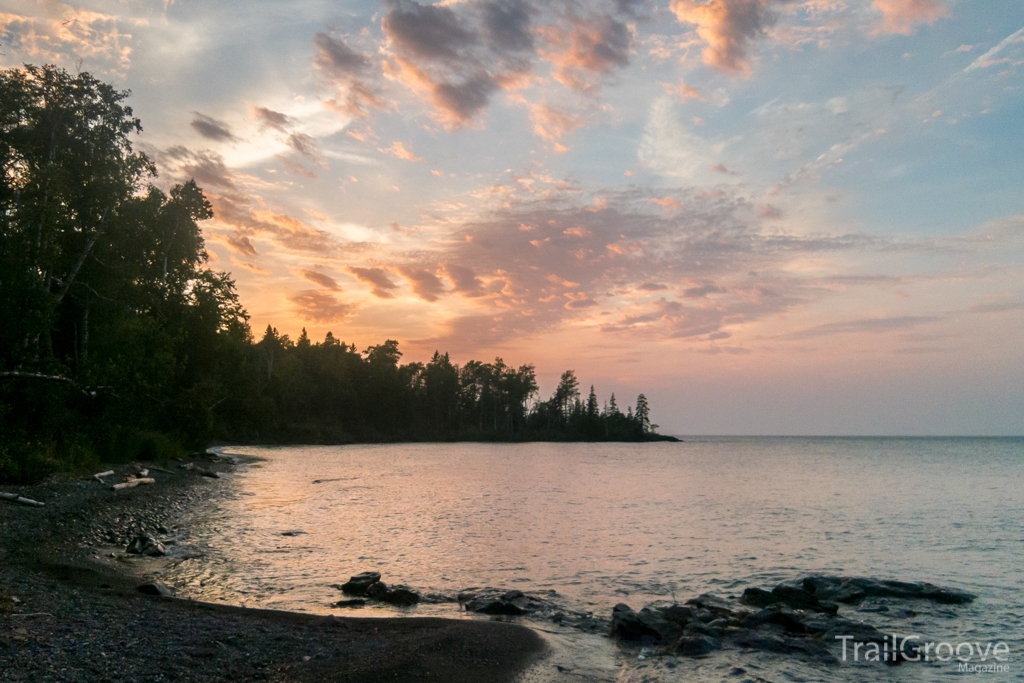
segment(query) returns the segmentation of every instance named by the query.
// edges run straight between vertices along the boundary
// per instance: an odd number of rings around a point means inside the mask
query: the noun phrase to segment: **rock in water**
[[[612,634],[622,639],[656,643],[664,643],[672,641],[680,637],[684,631],[679,624],[668,620],[661,612],[647,608],[642,609],[639,613],[634,611],[628,605],[620,603],[615,606],[612,615]]]
[[[418,594],[404,586],[397,586],[386,592],[380,599],[383,602],[399,606],[411,606],[416,604],[421,600]]]
[[[385,582],[381,581],[377,581],[377,582],[370,584],[366,589],[364,593],[369,597],[378,600],[382,600],[384,596],[386,596],[388,592],[388,588]]]
[[[887,597],[907,599],[927,599],[943,604],[962,604],[971,602],[976,598],[973,594],[955,589],[944,588],[925,582],[916,583],[860,577],[809,576],[802,581],[805,590],[819,600],[831,600],[844,603],[856,602],[866,597]]]
[[[466,611],[492,615],[517,615],[532,614],[544,611],[554,612],[553,605],[539,597],[525,594],[518,590],[505,590],[499,588],[488,587],[482,588],[467,589],[459,594],[458,599],[460,604],[465,606]]]
[[[366,604],[366,600],[356,598],[358,599],[350,599],[338,601],[334,603],[334,607],[361,607]]]
[[[350,580],[341,586],[341,590],[347,594],[361,596],[367,594],[367,589],[372,585],[379,582],[381,578],[380,572],[364,572],[351,577]]]

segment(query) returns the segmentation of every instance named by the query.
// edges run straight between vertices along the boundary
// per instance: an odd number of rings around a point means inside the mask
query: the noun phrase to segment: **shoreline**
[[[110,540],[132,533],[177,528],[190,508],[218,495],[219,481],[175,466],[172,473],[154,472],[155,484],[116,492],[89,478],[64,478],[30,486],[8,486],[3,489],[47,503],[41,508],[0,503],[0,668],[6,681],[40,680],[265,681],[382,681],[387,680],[514,681],[548,650],[543,638],[527,627],[493,621],[443,619],[432,617],[336,617],[223,605],[140,593],[159,559],[128,560],[111,550]],[[215,456],[189,462],[205,469],[226,471],[225,463]],[[118,466],[118,473],[129,472],[129,466]]]

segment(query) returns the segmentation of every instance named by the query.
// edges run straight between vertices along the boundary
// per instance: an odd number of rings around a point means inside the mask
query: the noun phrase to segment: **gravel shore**
[[[177,527],[187,512],[217,493],[221,481],[201,475],[198,469],[225,470],[231,466],[213,459],[196,461],[192,470],[172,467],[173,473],[150,472],[157,483],[114,492],[109,487],[132,469],[122,465],[106,485],[89,479],[63,479],[26,487],[0,486],[0,490],[47,503],[42,509],[0,502],[0,681],[316,681],[392,681],[501,682],[512,681],[546,649],[543,640],[532,630],[507,623],[427,618],[382,619],[318,616],[211,604],[145,594],[138,590],[161,558],[130,560],[123,555],[124,545],[140,532],[152,534]]]

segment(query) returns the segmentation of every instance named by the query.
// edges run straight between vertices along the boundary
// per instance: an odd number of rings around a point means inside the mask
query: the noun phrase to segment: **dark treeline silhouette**
[[[125,101],[128,95],[83,73],[73,75],[54,66],[0,71],[0,443],[0,479],[28,480],[55,469],[83,468],[99,461],[170,457],[215,439],[257,442],[321,442],[483,439],[546,439],[639,440],[656,438],[643,395],[637,399],[636,411],[619,412],[613,397],[602,411],[593,393],[581,402],[576,377],[567,371],[549,401],[538,400],[534,367],[470,361],[460,367],[439,353],[426,363],[402,363],[398,343],[390,340],[361,352],[329,335],[315,344],[303,333],[295,342],[271,329],[256,343],[229,275],[209,269],[199,223],[213,216],[210,204],[194,181],[178,184],[166,194],[149,183],[157,172],[148,158],[132,148],[129,136],[142,128]]]
[[[224,397],[226,404],[215,412],[225,420],[215,431],[232,439],[250,441],[298,441],[311,442],[480,439],[485,440],[642,440],[656,438],[645,396],[639,395],[635,414],[631,406],[624,414],[617,407],[614,394],[602,411],[592,387],[587,401],[581,399],[574,371],[565,372],[549,400],[537,400],[538,388],[533,365],[509,366],[499,357],[492,364],[471,360],[461,367],[437,351],[428,363],[400,363],[402,354],[396,341],[390,340],[361,352],[328,333],[322,342],[312,343],[304,332],[294,341],[269,326],[261,340],[250,348],[250,364],[257,370],[248,391]]]

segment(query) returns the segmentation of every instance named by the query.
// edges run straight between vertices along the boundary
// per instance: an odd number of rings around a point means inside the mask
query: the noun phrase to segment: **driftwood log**
[[[124,482],[112,485],[111,489],[116,491],[137,486],[143,484],[155,484],[155,479],[151,478],[143,477],[141,478],[131,478]]]
[[[0,499],[10,502],[29,506],[40,507],[45,506],[45,503],[26,498],[13,493],[0,493]]]
[[[109,470],[92,475],[94,479],[102,483],[106,483],[102,481],[104,477],[111,476],[115,474],[114,470]]]

